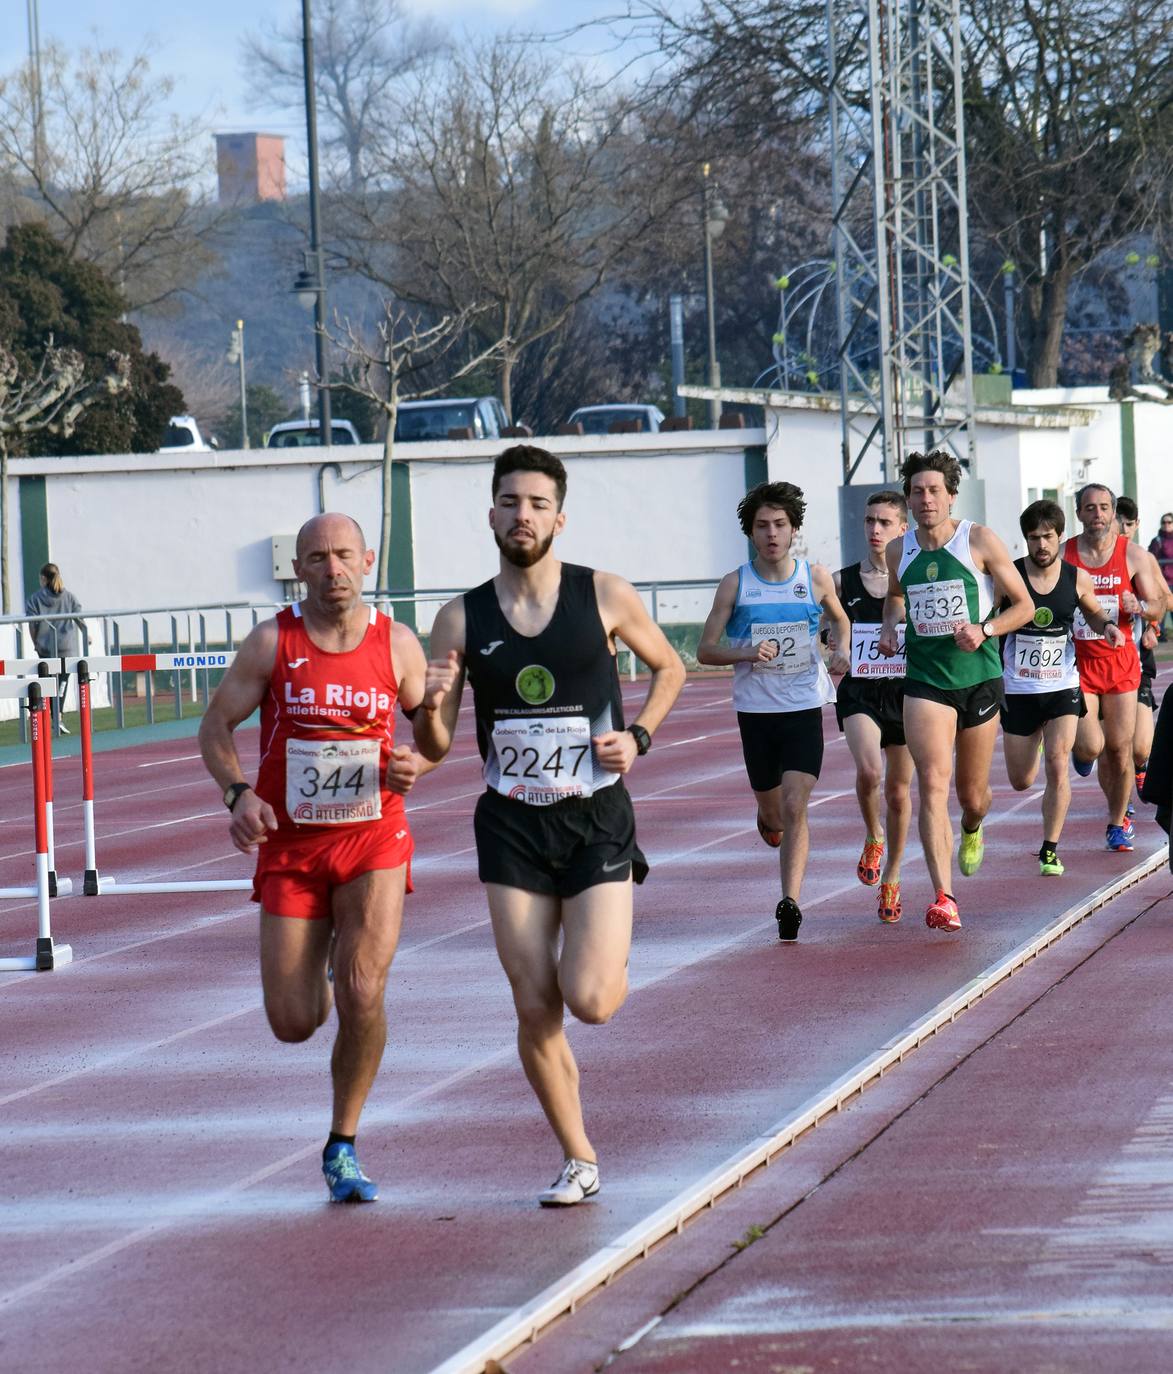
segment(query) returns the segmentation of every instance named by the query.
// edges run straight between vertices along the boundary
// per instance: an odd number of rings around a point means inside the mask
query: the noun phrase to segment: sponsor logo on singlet
[[[1033,622],[1037,627],[1044,628],[1049,627],[1053,622],[1054,618],[1052,610],[1047,607],[1038,607],[1035,611],[1033,618]]]
[[[333,719],[348,716],[353,720],[363,722],[372,720],[379,714],[389,711],[392,703],[390,694],[374,685],[368,688],[357,688],[350,684],[326,684],[324,692],[325,701],[318,702],[316,689],[311,686],[296,688],[290,683],[285,682],[283,709],[291,717],[329,716]]]
[[[807,594],[807,588],[805,583],[799,582],[794,585],[793,593],[796,598],[805,598]]]
[[[518,673],[515,684],[519,696],[529,705],[536,706],[543,704],[553,696],[555,689],[555,679],[548,669],[541,665],[532,664],[526,666]]]
[[[937,562],[933,561],[927,564],[925,572],[926,580],[931,582],[937,579],[939,569]]]

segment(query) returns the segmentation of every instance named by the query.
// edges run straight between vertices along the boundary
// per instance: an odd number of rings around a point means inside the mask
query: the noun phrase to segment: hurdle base
[[[72,895],[73,888],[72,879],[68,878],[59,878],[52,871],[49,876],[49,898]]]
[[[35,967],[37,971],[50,971],[59,966],[72,962],[72,948],[67,945],[55,945],[51,937],[38,937],[36,945]]]
[[[90,896],[99,895],[103,879],[101,879],[96,869],[87,869],[84,874],[83,881],[83,895]]]
[[[140,894],[158,894],[251,891],[253,887],[253,879],[158,882],[131,882],[119,883],[115,879],[102,876],[99,881],[99,895]]]

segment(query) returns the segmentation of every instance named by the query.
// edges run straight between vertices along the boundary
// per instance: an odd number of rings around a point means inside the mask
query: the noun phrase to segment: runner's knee
[[[565,1004],[572,1014],[582,1023],[595,1025],[606,1024],[624,1002],[627,989],[625,976],[617,986],[603,979],[594,979],[564,991]]]
[[[321,1023],[317,1008],[283,1001],[273,1002],[266,1000],[265,1007],[267,1018],[275,1038],[284,1043],[300,1043],[310,1039]]]
[[[882,779],[881,768],[869,761],[857,764],[857,782],[860,789],[872,792],[880,786]]]
[[[894,780],[889,778],[884,781],[884,794],[886,806],[893,810],[903,810],[910,804],[910,791],[909,784],[903,780]]]

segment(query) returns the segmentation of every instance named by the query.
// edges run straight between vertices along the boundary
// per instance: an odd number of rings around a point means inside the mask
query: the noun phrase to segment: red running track
[[[775,939],[776,859],[757,839],[725,678],[695,678],[630,782],[654,875],[638,897],[631,998],[608,1028],[573,1027],[591,1133],[601,1152],[604,1190],[594,1203],[564,1215],[542,1212],[533,1200],[560,1160],[516,1062],[509,992],[496,962],[475,870],[470,819],[480,784],[470,733],[412,798],[417,880],[389,990],[393,1040],[362,1125],[362,1160],[384,1193],[375,1208],[329,1208],[317,1165],[328,1117],[328,1035],[294,1048],[273,1042],[258,1003],[255,914],[236,894],[58,899],[54,935],[73,945],[76,963],[53,973],[0,975],[0,1123],[7,1162],[0,1234],[0,1365],[33,1348],[44,1371],[256,1368],[427,1371],[706,1172],[1076,901],[1164,841],[1142,816],[1136,856],[1104,853],[1100,791],[1080,782],[1064,845],[1069,874],[1060,882],[1037,878],[1038,795],[1013,795],[999,773],[983,871],[962,883],[963,936],[931,933],[916,916],[931,895],[920,864],[908,863],[905,922],[891,929],[874,919],[874,895],[853,879],[861,836],[847,748],[829,723],[800,944],[782,948]],[[172,741],[97,757],[98,868],[122,881],[245,875],[248,868],[227,842],[224,812],[189,743]],[[32,862],[23,770],[13,770],[0,807],[0,883],[23,881]],[[58,871],[78,878],[82,866],[79,763],[69,760],[56,773]],[[0,949],[24,953],[36,920],[31,902],[0,907]]]

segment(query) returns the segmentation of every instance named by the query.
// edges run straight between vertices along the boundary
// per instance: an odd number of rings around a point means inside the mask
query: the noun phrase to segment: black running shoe
[[[799,928],[802,922],[802,914],[796,902],[789,897],[785,897],[778,903],[775,914],[778,926],[779,940],[786,942],[793,942],[797,940]]]

